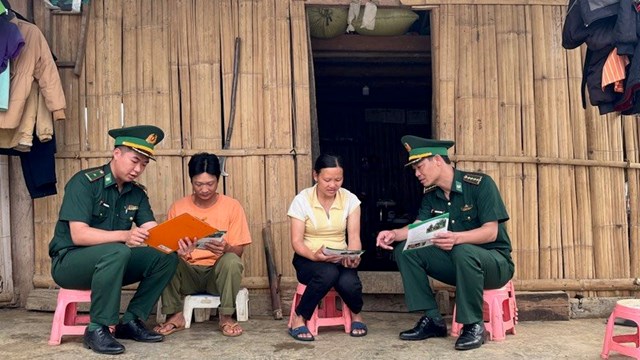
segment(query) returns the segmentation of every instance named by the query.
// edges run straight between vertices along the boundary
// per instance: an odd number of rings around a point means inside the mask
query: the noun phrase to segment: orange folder
[[[187,213],[184,213],[174,218],[166,221],[154,227],[149,230],[149,236],[145,243],[167,254],[177,250],[179,248],[178,241],[183,238],[201,238],[218,231],[217,229]]]

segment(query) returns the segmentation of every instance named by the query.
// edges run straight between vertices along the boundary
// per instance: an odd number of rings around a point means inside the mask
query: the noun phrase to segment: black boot
[[[416,324],[414,328],[401,332],[399,336],[401,340],[421,340],[426,339],[432,337],[447,337],[447,328],[445,323],[443,319],[435,320],[427,316],[423,316]]]
[[[457,340],[455,344],[455,350],[468,350],[478,348],[485,343],[486,339],[485,327],[483,322],[472,324],[467,324],[463,325],[462,332]]]
[[[85,330],[83,341],[84,347],[91,349],[96,353],[113,355],[122,353],[125,351],[125,347],[116,340],[112,335],[108,327],[106,326],[102,326],[99,328],[92,331]]]
[[[130,339],[141,342],[160,342],[164,340],[164,336],[154,331],[147,330],[144,324],[140,319],[136,319],[123,324],[117,324],[115,330],[115,334],[116,338],[123,339]]]

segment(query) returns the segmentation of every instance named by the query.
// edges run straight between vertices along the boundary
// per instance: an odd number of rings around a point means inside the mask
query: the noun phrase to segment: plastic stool
[[[610,351],[615,351],[621,354],[632,357],[636,359],[640,359],[640,332],[637,325],[640,324],[640,299],[624,299],[618,300],[609,318],[608,319],[601,358],[608,359]],[[616,318],[630,320],[636,323],[636,332],[622,335],[613,335],[613,331]],[[635,346],[631,346],[623,345],[623,343],[634,343]]]
[[[185,320],[185,328],[190,328],[193,315],[195,311],[195,322],[202,322],[210,317],[210,309],[220,307],[220,296],[205,294],[198,294],[196,295],[189,295],[185,297],[184,302],[183,313]],[[236,297],[236,315],[238,321],[248,321],[248,305],[249,297],[247,288],[241,288]],[[159,308],[161,308],[161,303],[159,303]]]
[[[490,340],[497,341],[506,340],[506,333],[516,334],[515,326],[517,323],[517,309],[515,297],[515,291],[511,280],[500,289],[483,290],[483,314],[485,329],[490,335]],[[453,317],[451,329],[451,335],[457,337],[460,333],[463,325],[456,322],[456,309],[454,305]]]
[[[336,309],[336,298],[339,296],[335,290],[331,289],[316,308],[311,318],[307,321],[307,325],[312,335],[317,336],[319,327],[332,326],[343,326],[346,333],[351,333],[351,311],[341,298],[341,310]],[[288,326],[290,329],[295,315],[296,317],[295,309],[306,289],[305,285],[299,283],[296,290],[292,303]]]
[[[59,345],[63,335],[83,335],[87,325],[90,321],[90,315],[77,315],[77,303],[91,303],[91,290],[72,290],[60,288],[57,299],[57,304],[53,319],[50,338],[48,344],[51,345]]]

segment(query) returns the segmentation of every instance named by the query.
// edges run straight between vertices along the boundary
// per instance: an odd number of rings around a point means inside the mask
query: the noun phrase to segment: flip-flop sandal
[[[367,325],[361,322],[357,321],[353,322],[352,321],[350,336],[355,337],[362,337],[367,335],[368,331]],[[354,330],[364,330],[363,332],[355,333]]]
[[[310,336],[312,337],[302,337],[299,335],[306,334],[311,334],[307,326],[303,325],[296,328],[289,328],[288,331],[289,335],[295,339],[301,341],[314,341],[315,339],[313,335]]]
[[[163,323],[154,328],[154,331],[162,335],[166,336],[185,329],[185,325],[180,326],[174,322],[168,321],[170,322]],[[167,330],[163,331],[161,330],[167,326],[172,326]]]
[[[219,327],[220,330],[224,336],[232,337],[236,337],[242,335],[243,332],[235,332],[236,328],[242,330],[239,324],[237,323],[223,323],[225,324],[220,324]]]

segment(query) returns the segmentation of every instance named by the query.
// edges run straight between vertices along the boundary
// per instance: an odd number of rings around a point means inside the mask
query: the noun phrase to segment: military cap
[[[126,146],[139,153],[146,156],[154,161],[154,147],[164,139],[164,132],[158,127],[150,125],[139,125],[137,126],[126,127],[108,130],[108,134],[116,140],[114,146]]]
[[[402,144],[409,153],[409,162],[404,166],[408,166],[417,162],[424,158],[430,157],[435,155],[448,156],[448,149],[455,144],[450,140],[442,140],[428,139],[410,135],[406,135],[401,138]]]

